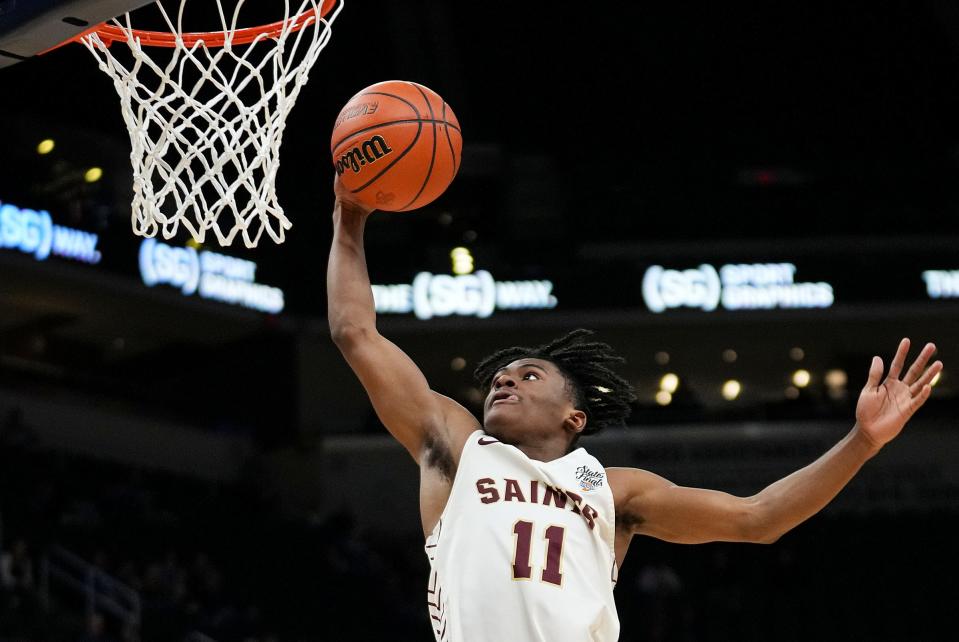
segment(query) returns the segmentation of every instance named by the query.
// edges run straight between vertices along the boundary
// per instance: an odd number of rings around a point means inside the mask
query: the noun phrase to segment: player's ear
[[[582,432],[586,427],[587,419],[585,411],[573,409],[564,421],[564,427],[569,431],[578,434]]]

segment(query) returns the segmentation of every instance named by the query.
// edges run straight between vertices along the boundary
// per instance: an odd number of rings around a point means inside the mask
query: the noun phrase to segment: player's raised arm
[[[855,426],[840,442],[813,463],[772,484],[752,497],[742,498],[716,491],[678,486],[652,473],[634,469],[609,469],[610,484],[616,498],[617,520],[631,534],[643,534],[678,543],[696,543],[713,541],[772,542],[825,507],[879,449],[899,434],[909,419],[929,398],[932,378],[943,369],[940,360],[926,367],[936,347],[928,343],[904,376],[900,378],[909,346],[909,339],[903,339],[884,379],[882,359],[874,357],[867,382],[859,398]]]
[[[372,211],[349,199],[337,179],[334,187],[337,195],[333,213],[334,233],[327,274],[328,315],[332,338],[365,388],[380,419],[397,440],[420,462],[427,437],[451,444],[450,431],[464,433],[480,426],[469,412],[451,400],[432,391],[421,371],[405,353],[378,333],[375,322],[375,309],[365,258],[363,236],[366,220]]]

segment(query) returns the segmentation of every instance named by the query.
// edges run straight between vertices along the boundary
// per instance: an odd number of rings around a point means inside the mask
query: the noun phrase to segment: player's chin
[[[495,404],[487,409],[484,418],[484,426],[489,432],[489,429],[507,429],[516,423],[516,418],[518,415],[513,408],[514,404]]]

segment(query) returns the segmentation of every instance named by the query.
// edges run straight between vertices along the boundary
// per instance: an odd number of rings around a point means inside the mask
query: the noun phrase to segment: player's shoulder
[[[669,484],[667,480],[649,471],[637,468],[627,467],[610,467],[605,469],[609,485],[614,497],[614,503],[620,505],[655,488],[661,487],[664,483]]]

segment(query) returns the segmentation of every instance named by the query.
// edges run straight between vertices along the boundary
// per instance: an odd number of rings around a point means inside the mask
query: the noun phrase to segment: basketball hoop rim
[[[248,44],[260,38],[275,38],[285,31],[294,32],[299,31],[318,19],[314,10],[307,10],[296,16],[264,25],[238,29],[232,32],[221,31],[176,33],[133,29],[126,30],[106,22],[99,24],[64,42],[41,53],[41,55],[73,42],[79,43],[86,38],[96,33],[107,48],[117,41],[128,41],[131,37],[144,46],[172,48],[180,46],[191,48],[200,42],[209,47],[223,47],[228,41],[234,45]],[[319,19],[325,18],[339,0],[322,0],[319,9]]]

